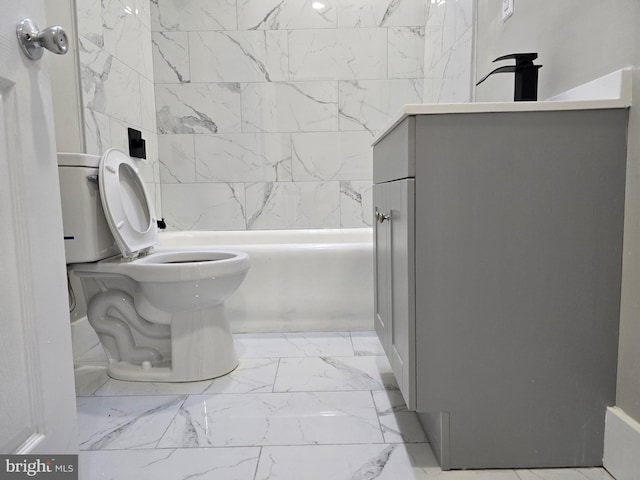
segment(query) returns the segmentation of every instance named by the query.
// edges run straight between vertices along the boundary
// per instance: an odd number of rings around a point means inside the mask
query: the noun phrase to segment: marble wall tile
[[[222,185],[235,185],[231,197],[242,196],[242,209],[234,199],[229,213],[218,212],[226,226],[248,229],[364,227],[372,225],[370,138],[382,129],[404,104],[428,101],[470,101],[473,0],[458,0],[450,2],[415,0],[323,0],[324,7],[316,11],[307,0],[149,0],[153,45],[157,129],[161,135],[193,135],[193,146],[184,138],[176,138],[176,161],[164,157],[158,168],[164,186],[195,182],[219,193]],[[178,229],[200,224],[195,214],[184,205],[173,213]],[[178,211],[184,211],[189,221],[178,220]],[[144,97],[148,85],[141,81],[141,93]],[[125,5],[146,0],[123,0]],[[206,206],[198,205],[197,211],[207,211]]]
[[[232,32],[189,32],[189,55],[191,70],[191,79],[195,82],[258,82],[287,81],[289,76],[287,69],[288,64],[287,31],[236,31]]]
[[[157,135],[144,131],[142,133],[146,143],[146,153],[147,158],[143,159],[132,157],[135,160],[142,178],[148,184],[148,193],[153,195],[155,200],[155,189],[154,185],[160,183],[159,166],[157,148],[158,139]],[[129,152],[128,146],[121,150],[127,153]],[[161,211],[156,211],[159,216]]]
[[[439,103],[448,103],[469,102],[471,98],[471,59],[470,54],[472,42],[472,31],[468,30],[453,47],[446,52],[426,76],[424,86],[423,97],[426,102]]]
[[[340,224],[339,195],[339,182],[299,182],[283,183],[259,183],[247,184],[246,191],[246,201],[247,229],[281,229],[304,228],[339,228]]]
[[[134,1],[133,6],[123,6],[120,0],[103,0],[103,17],[104,49],[141,75],[149,79],[153,78],[153,70],[150,39],[151,35],[150,29],[143,24],[135,13],[136,9]]]
[[[242,132],[289,132],[312,131],[338,131],[338,82],[297,82],[295,83],[255,83],[243,84],[242,91]]]
[[[241,134],[197,135],[195,139],[196,178],[198,182],[282,182],[291,180],[291,146],[290,135],[277,133],[267,134],[250,133]]]
[[[425,0],[371,0],[364,2],[360,0],[338,0],[338,27],[345,28],[354,28],[380,26],[424,26],[426,18]]]
[[[289,32],[289,67],[291,79],[300,81],[308,80],[374,79],[387,77],[387,29],[375,28],[361,29],[303,30],[296,30]]]
[[[109,78],[113,61],[113,57],[106,52],[100,47],[83,37],[79,37],[78,42],[78,49],[79,55],[83,106],[99,112],[103,114],[106,108],[105,83]]]
[[[440,19],[438,19],[438,24],[442,29],[443,52],[452,48],[458,37],[458,32],[456,32],[458,7],[458,1],[455,2],[443,2],[435,5],[437,10],[442,15]]]
[[[296,0],[263,0],[258,2],[254,0],[238,0],[238,28],[242,30],[271,30],[280,29],[285,30],[319,28],[335,28],[337,24],[337,17],[336,0],[323,0],[321,8],[314,8],[311,2]]]
[[[80,38],[79,47],[83,101],[85,107],[135,125],[141,125],[140,90],[140,84],[138,74],[114,57],[85,39]]]
[[[424,67],[425,31],[424,27],[395,27],[388,29],[388,51],[389,57],[388,61],[389,73],[389,78],[422,78],[424,75]]]
[[[457,41],[452,49],[447,61],[446,72],[443,76],[444,82],[444,87],[441,94],[447,102],[471,102],[471,87],[472,83],[471,72],[471,64],[472,60],[470,54],[472,49],[473,37],[472,29],[468,29]]]
[[[155,83],[142,76],[139,77],[140,87],[140,98],[141,120],[140,127],[145,130],[157,132],[157,126],[155,106]]]
[[[97,155],[104,153],[111,146],[110,125],[110,119],[105,115],[85,107],[84,112],[84,128],[86,149],[86,153]]]
[[[349,180],[340,182],[340,222],[342,228],[356,228],[371,227],[373,224],[373,217],[372,212],[373,208],[372,195],[372,181]]]
[[[425,27],[425,75],[433,77],[430,72],[443,58],[449,56],[451,51],[460,40],[473,25],[473,0],[459,0],[455,2],[439,2],[431,5],[428,18]],[[471,45],[465,53],[471,59]]]
[[[104,36],[102,18],[103,18],[102,7],[102,0],[76,0],[77,23],[78,35],[84,37],[98,47],[103,47],[104,43]]]
[[[127,66],[114,57],[111,63],[111,68],[109,73],[102,85],[103,98],[95,101],[100,101],[103,108],[103,112],[111,117],[128,123],[134,125],[141,125],[141,99],[139,76]]]
[[[456,37],[459,38],[466,33],[469,29],[473,27],[473,20],[474,0],[458,0],[456,3],[457,10],[456,11]]]
[[[191,79],[190,74],[188,32],[164,32],[152,32],[154,81],[157,83],[188,83]]]
[[[232,30],[237,29],[236,0],[150,0],[151,8],[151,25],[153,31],[190,31],[213,30]]]
[[[207,133],[240,132],[240,85],[233,83],[213,83],[209,84],[156,84],[156,105],[158,132],[162,134],[179,133]]]
[[[201,184],[163,184],[161,189],[162,201],[162,212],[168,227],[172,230],[242,230],[246,228],[245,213],[244,184],[227,183]]]
[[[111,139],[110,143],[109,148],[116,148],[128,153],[128,132],[127,130],[130,124],[123,122],[117,118],[109,117],[110,130],[111,134]]]
[[[398,79],[396,80],[375,80],[345,81],[339,83],[340,94],[340,130],[365,130],[372,132],[382,129],[404,104],[422,103],[423,79]]]
[[[148,201],[151,206],[153,213],[152,217],[156,219],[162,218],[161,214],[155,207],[158,199],[156,194],[157,190],[155,187],[155,183],[148,182],[144,182],[144,186],[147,194]]]
[[[195,164],[195,158],[194,135],[160,135],[158,139],[159,143],[160,182],[164,184],[185,183],[196,183]]]
[[[154,206],[156,214],[158,218],[164,218],[164,215],[162,207],[162,197],[161,199],[162,192],[162,188],[160,183],[156,183],[155,186],[155,204]]]
[[[151,4],[151,0],[122,0],[131,10],[136,16],[143,25],[150,30],[151,28],[151,9],[150,11]]]
[[[293,181],[314,181],[364,179],[372,179],[372,150],[371,143],[373,136],[368,132],[319,132],[315,133],[295,133],[291,135],[293,168]]]
[[[428,75],[440,60],[443,54],[442,29],[440,26],[428,24],[425,28],[424,57],[423,68],[426,76]]]
[[[153,165],[154,175],[153,183],[160,183],[159,156],[159,144],[158,146],[159,137],[156,131],[150,131],[142,129],[142,135],[146,142],[146,159],[143,159],[145,163]]]

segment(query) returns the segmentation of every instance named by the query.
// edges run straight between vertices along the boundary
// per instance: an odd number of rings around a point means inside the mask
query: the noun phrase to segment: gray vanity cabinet
[[[615,391],[621,272],[627,124],[627,108],[580,109],[552,111],[517,111],[408,115],[374,143],[375,275],[375,326],[409,410],[416,410],[443,468],[519,468],[593,466],[602,464],[605,409],[615,404]]]

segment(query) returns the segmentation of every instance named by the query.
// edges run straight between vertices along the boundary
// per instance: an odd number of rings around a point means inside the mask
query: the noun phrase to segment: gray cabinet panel
[[[514,112],[415,116],[415,334],[412,346],[415,350],[416,408],[426,419],[448,418],[448,422],[425,421],[428,433],[439,437],[439,458],[452,468],[549,467],[601,465],[605,408],[614,404],[619,312],[626,155],[627,109],[544,112]],[[398,325],[411,315],[399,311],[391,318]],[[389,281],[394,289],[398,274],[390,266]],[[374,152],[393,136],[388,135],[374,148]],[[393,242],[387,248],[404,248]]]
[[[415,117],[409,117],[398,125],[386,136],[382,142],[378,143],[374,149],[373,154],[374,161],[373,166],[373,179],[374,183],[378,183],[407,178],[411,178],[415,176]]]

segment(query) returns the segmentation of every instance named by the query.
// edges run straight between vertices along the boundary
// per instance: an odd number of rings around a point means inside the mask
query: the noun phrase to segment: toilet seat
[[[158,231],[155,212],[151,204],[143,181],[139,174],[139,170],[131,158],[123,152],[117,149],[109,149],[102,157],[99,164],[99,187],[102,204],[107,222],[118,247],[124,257],[131,258],[135,257],[142,251],[151,247],[158,242]]]

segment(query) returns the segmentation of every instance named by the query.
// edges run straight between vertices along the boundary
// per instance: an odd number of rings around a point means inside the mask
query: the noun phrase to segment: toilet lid
[[[134,257],[142,250],[150,247],[157,243],[157,226],[155,212],[149,201],[149,197],[137,167],[128,155],[118,149],[110,149],[102,156],[99,166],[99,188],[105,217],[122,255],[126,257]]]

